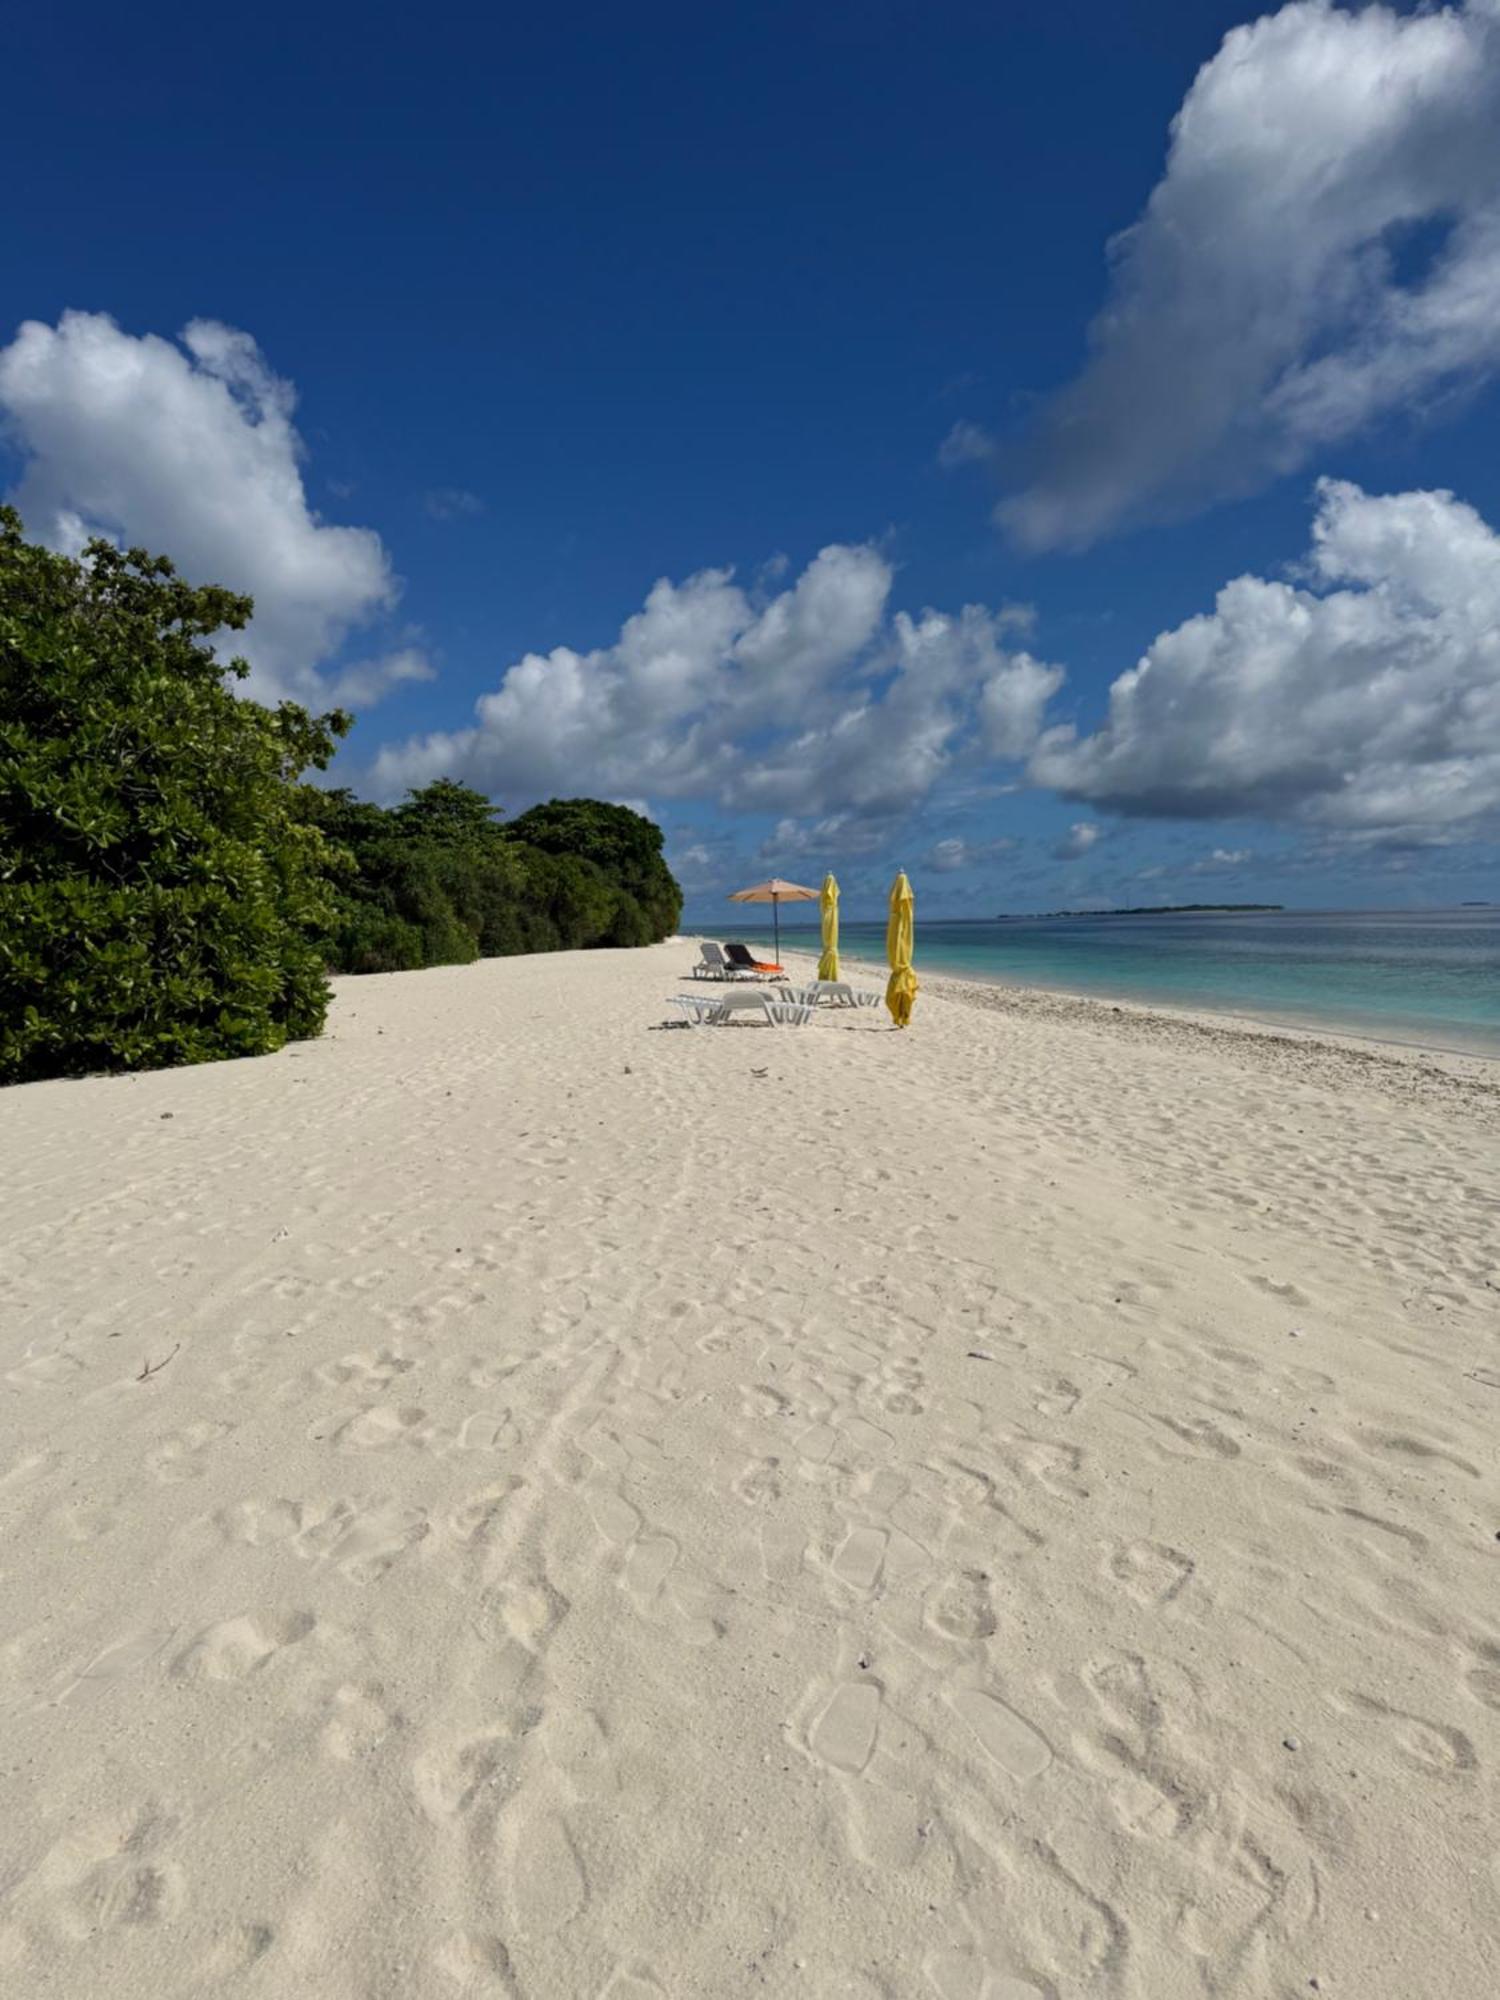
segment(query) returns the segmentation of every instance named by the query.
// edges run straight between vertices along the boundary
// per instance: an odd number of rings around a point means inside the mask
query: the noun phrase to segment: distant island
[[[1040,918],[1062,918],[1137,916],[1156,916],[1168,914],[1238,913],[1257,913],[1280,912],[1285,906],[1275,903],[1192,903],[1179,905],[1136,906],[1097,910],[1059,910],[1037,913],[1029,918],[1000,912],[997,921],[1034,921]]]

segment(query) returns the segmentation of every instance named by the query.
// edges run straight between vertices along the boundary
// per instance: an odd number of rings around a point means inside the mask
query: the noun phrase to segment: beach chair
[[[717,997],[710,1019],[721,1024],[731,1021],[737,1015],[748,1013],[755,1017],[764,1016],[773,999],[762,983],[756,982],[726,992]]]
[[[785,1000],[766,999],[765,1012],[773,1024],[779,1027],[801,1027],[807,1025],[814,1017],[815,1008],[809,1004]]]
[[[701,979],[726,980],[748,976],[734,969],[726,958],[723,946],[712,940],[701,940],[700,945],[700,960],[692,969],[692,976]]]
[[[687,1025],[697,1027],[710,1020],[721,1003],[719,996],[693,995],[670,996],[668,1004],[680,1009],[686,1018]]]
[[[778,964],[756,960],[746,945],[740,942],[729,942],[723,948],[726,958],[731,968],[754,977],[785,981],[786,976],[783,968]]]

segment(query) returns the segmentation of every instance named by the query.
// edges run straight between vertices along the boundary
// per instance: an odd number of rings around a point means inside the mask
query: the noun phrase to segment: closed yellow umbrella
[[[918,981],[912,967],[914,935],[914,896],[905,873],[901,872],[891,888],[887,940],[887,952],[891,973],[886,992],[886,1003],[897,1028],[904,1028],[909,1024],[918,988]]]
[[[820,894],[822,951],[817,970],[818,980],[837,981],[839,977],[838,938],[838,915],[839,889],[833,873],[827,873]]]

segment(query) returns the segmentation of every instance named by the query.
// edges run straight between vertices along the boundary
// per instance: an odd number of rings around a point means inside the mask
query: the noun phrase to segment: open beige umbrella
[[[780,965],[779,930],[779,905],[781,901],[807,900],[816,901],[820,897],[817,890],[775,878],[732,893],[728,900],[749,903],[770,903],[773,908],[773,924],[775,935],[775,962]]]

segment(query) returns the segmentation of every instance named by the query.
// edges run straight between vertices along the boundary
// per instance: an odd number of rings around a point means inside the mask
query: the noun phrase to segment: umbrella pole
[[[780,962],[779,931],[779,900],[774,893],[772,897],[773,909],[773,924],[775,941],[773,954],[775,963],[779,966]]]

